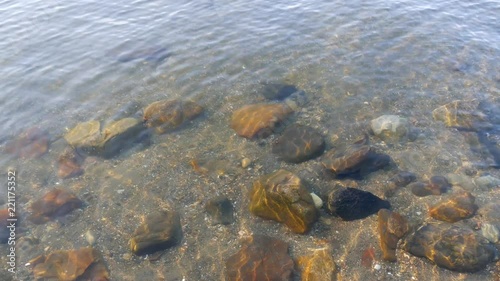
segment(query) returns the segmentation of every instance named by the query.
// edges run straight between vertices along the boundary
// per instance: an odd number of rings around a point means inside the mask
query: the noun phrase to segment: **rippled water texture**
[[[500,4],[496,1],[415,1],[343,1],[309,0],[300,1],[236,0],[162,1],[27,0],[0,2],[0,143],[2,150],[8,141],[35,126],[49,133],[50,151],[35,159],[19,159],[5,152],[0,155],[1,170],[14,169],[18,172],[17,204],[20,216],[24,216],[32,202],[54,187],[67,188],[84,201],[84,207],[65,221],[36,225],[22,220],[18,236],[38,238],[38,244],[19,254],[19,262],[26,262],[37,253],[86,247],[90,240],[102,254],[113,280],[224,280],[224,262],[239,249],[241,238],[253,233],[277,237],[290,244],[290,253],[293,258],[307,254],[308,249],[327,247],[332,253],[342,278],[356,280],[491,280],[498,280],[498,262],[475,274],[462,274],[442,269],[398,249],[398,263],[383,263],[378,244],[376,216],[346,223],[324,213],[307,235],[294,234],[280,224],[259,219],[248,212],[249,190],[255,180],[280,168],[292,171],[308,182],[308,188],[324,198],[334,182],[316,174],[317,159],[296,165],[284,163],[270,153],[272,139],[250,141],[236,135],[229,125],[232,112],[245,105],[265,101],[259,91],[261,83],[270,81],[291,84],[307,93],[308,102],[290,121],[316,128],[325,137],[327,149],[352,143],[364,132],[369,121],[387,113],[408,117],[417,132],[415,141],[391,145],[370,137],[378,149],[391,156],[399,169],[413,172],[422,180],[437,175],[459,174],[466,170],[471,178],[487,175],[500,178],[499,170],[491,166],[495,158],[488,151],[471,149],[470,133],[446,127],[432,118],[433,109],[456,100],[477,100],[488,109],[493,127],[486,136],[493,146],[500,144],[500,20]],[[110,159],[91,157],[85,159],[83,176],[62,180],[57,177],[57,160],[66,145],[61,137],[78,123],[92,120],[111,121],[123,110],[141,117],[141,109],[155,101],[174,98],[193,99],[205,107],[205,113],[179,130],[153,137],[150,144]],[[174,205],[180,215],[183,234],[180,244],[168,250],[155,262],[131,255],[127,242],[146,215],[164,204]],[[389,199],[393,209],[408,217],[413,226],[428,220],[427,207],[439,201],[438,197],[421,199],[405,191]],[[226,226],[212,225],[205,216],[204,203],[215,195],[226,195],[235,205],[235,222]],[[350,184],[383,197],[384,182],[396,173],[394,169],[380,172]],[[471,189],[480,208],[490,202],[500,202],[500,187],[489,189]],[[18,264],[19,280],[32,280],[33,276],[24,264]],[[373,264],[381,264],[379,271],[365,261],[364,253],[373,253]],[[250,167],[243,169],[240,163],[245,158],[251,159]],[[198,164],[208,163],[200,174]],[[8,260],[2,253],[2,265]]]

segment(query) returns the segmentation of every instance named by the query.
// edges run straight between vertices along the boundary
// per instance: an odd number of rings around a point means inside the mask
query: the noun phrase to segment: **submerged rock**
[[[463,219],[472,217],[476,213],[478,206],[474,202],[476,198],[467,192],[466,192],[456,195],[445,201],[439,203],[433,206],[429,209],[429,213],[432,218],[439,220],[449,222],[456,222]]]
[[[411,129],[410,124],[407,118],[404,118],[397,115],[383,115],[370,121],[371,128],[375,135],[385,141],[404,141],[409,139],[411,134]]]
[[[64,135],[64,139],[68,142],[68,144],[75,148],[79,148],[85,151],[91,151],[95,149],[102,141],[101,128],[101,124],[98,120],[89,121],[77,124],[74,128]]]
[[[84,170],[81,166],[84,160],[84,157],[78,153],[75,149],[71,148],[66,148],[58,158],[58,170],[57,174],[59,178],[65,179],[78,176],[83,174]]]
[[[97,250],[90,248],[80,248],[82,249],[63,251],[57,251],[53,252],[46,257],[42,256],[36,258],[30,262],[34,266],[33,273],[36,280],[46,278],[51,280],[54,278],[61,281],[86,280],[98,280],[102,281],[109,280],[109,274],[103,262],[100,254]]]
[[[470,130],[480,130],[490,128],[491,126],[487,120],[487,116],[478,110],[479,102],[476,100],[458,100],[439,107],[435,109],[432,113],[435,120],[444,122],[447,127],[455,127]]]
[[[212,217],[214,224],[231,224],[234,220],[233,210],[233,206],[231,202],[227,197],[223,196],[219,196],[208,200],[205,206],[206,212]]]
[[[243,107],[233,112],[231,120],[231,128],[240,136],[250,139],[257,138],[255,137],[263,138],[268,137],[273,131],[277,124],[285,120],[286,117],[294,111],[288,106],[284,104],[251,104]]]
[[[398,213],[385,209],[380,209],[378,212],[378,231],[380,243],[383,254],[383,259],[386,261],[396,261],[396,250],[399,239],[403,237],[408,231],[409,227],[407,219],[402,216]]]
[[[288,254],[288,244],[278,239],[262,235],[255,235],[244,241],[241,249],[236,253],[228,258],[225,265],[226,269],[226,281],[249,281],[272,280],[283,281],[292,280],[292,274],[294,267],[294,263]]]
[[[313,199],[307,189],[303,186],[300,178],[291,172],[284,170],[279,170],[271,174],[262,177],[253,183],[253,188],[250,194],[251,199],[250,206],[250,210],[254,215],[284,223],[294,232],[299,233],[305,233],[309,230],[318,217],[318,212],[314,204]]]
[[[337,216],[346,221],[362,219],[376,213],[381,209],[390,209],[390,204],[389,202],[378,197],[370,192],[348,187],[349,188],[336,187],[328,196],[327,208],[331,215]]]
[[[186,100],[186,101],[175,99],[173,100],[163,100],[152,103],[145,108],[143,117],[147,127],[155,129],[156,133],[161,134],[172,131],[178,128],[202,114],[204,110],[203,107],[192,101]]]
[[[65,215],[78,208],[82,207],[83,202],[72,193],[71,192],[59,189],[53,189],[47,193],[41,198],[35,201],[31,205],[31,215],[27,218],[31,221],[36,224],[42,224],[48,221]]]
[[[176,244],[181,240],[182,232],[179,214],[174,210],[162,210],[151,214],[146,217],[144,222],[136,229],[129,241],[129,245],[132,252],[137,255],[151,254],[155,252],[163,250]]]
[[[498,250],[483,237],[470,229],[445,223],[437,224],[426,224],[421,227],[406,239],[404,249],[415,256],[421,257],[425,257],[437,265],[450,270],[462,272],[475,272],[484,269],[487,264],[495,260],[498,256]]]
[[[413,183],[408,186],[413,194],[420,197],[423,197],[431,195],[440,195],[447,192],[451,187],[451,185],[444,176],[434,176],[425,183],[421,182],[417,182]]]
[[[44,154],[48,151],[49,143],[49,134],[45,131],[35,127],[32,127],[19,135],[18,138],[9,142],[5,146],[5,150],[7,153],[15,155],[16,157],[29,158],[35,158],[40,156]]]
[[[304,256],[299,257],[297,262],[301,272],[301,280],[304,281],[333,281],[337,280],[337,267],[334,261],[329,249],[323,248],[325,249],[317,249],[313,251],[310,255]]]
[[[322,154],[325,147],[325,142],[321,134],[311,127],[293,124],[287,127],[281,136],[273,143],[272,150],[273,154],[278,154],[279,158],[287,162],[298,163],[312,159]]]
[[[266,99],[271,100],[282,100],[286,98],[292,94],[298,91],[298,90],[295,86],[286,84],[276,83],[264,83],[264,86],[262,90],[262,94]]]
[[[407,185],[416,180],[416,176],[414,173],[406,171],[402,171],[397,174],[388,180],[387,184],[385,187],[385,191],[384,193],[386,197],[391,197],[396,193],[399,188],[407,186]]]

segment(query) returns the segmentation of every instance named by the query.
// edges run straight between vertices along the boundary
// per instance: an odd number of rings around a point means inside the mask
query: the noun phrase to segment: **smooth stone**
[[[406,186],[412,182],[416,180],[416,176],[414,173],[406,171],[402,171],[397,174],[388,180],[387,184],[385,187],[385,191],[384,193],[386,197],[392,197],[396,193],[398,189]]]
[[[473,179],[474,184],[480,188],[481,189],[485,190],[493,188],[497,188],[500,187],[500,179],[497,178],[490,175],[485,175],[487,176],[483,176]]]
[[[328,195],[327,208],[330,214],[337,216],[346,221],[362,219],[376,213],[381,209],[390,209],[390,204],[389,202],[378,197],[370,192],[354,188],[349,188],[335,187],[335,189]]]
[[[25,158],[34,158],[39,157],[47,152],[49,147],[49,135],[47,132],[36,127],[32,127],[19,135],[16,139],[6,143],[5,147],[5,151],[18,157]]]
[[[283,281],[292,280],[292,275],[294,268],[294,263],[288,253],[288,244],[278,239],[262,235],[254,235],[244,241],[240,250],[236,253],[228,258],[225,263],[226,271],[226,281],[249,281],[272,280]]]
[[[442,121],[448,127],[454,127],[472,130],[476,130],[487,129],[492,126],[487,121],[487,116],[479,111],[478,110],[479,101],[475,100],[457,100],[434,109],[432,113],[434,120],[438,121]]]
[[[263,218],[277,221],[286,224],[294,233],[304,233],[309,231],[313,223],[317,220],[319,215],[314,203],[313,199],[308,190],[304,187],[300,178],[291,172],[282,169],[270,174],[263,176],[258,180],[254,182],[250,196],[251,200],[250,205],[250,210],[252,214]]]
[[[74,128],[64,135],[64,139],[68,142],[68,144],[75,148],[80,148],[84,150],[92,150],[99,145],[102,141],[101,129],[101,125],[99,121],[94,120],[77,124]]]
[[[227,197],[223,196],[219,196],[214,198],[209,199],[205,206],[205,211],[212,217],[214,224],[223,224],[225,225],[230,224],[234,221],[234,217],[233,212],[234,214],[233,206],[231,202]]]
[[[476,272],[485,268],[487,264],[495,260],[498,256],[498,250],[485,238],[471,229],[447,223],[438,223],[434,224],[424,224],[405,240],[404,249],[408,252],[416,256],[426,258],[440,267],[459,272]]]
[[[43,197],[35,201],[31,205],[31,215],[27,218],[31,221],[36,224],[42,224],[52,219],[57,219],[55,218],[61,217],[83,206],[83,202],[72,193],[61,189],[53,189],[45,194]]]
[[[478,206],[474,203],[476,198],[467,192],[466,192],[452,196],[450,199],[439,203],[429,208],[429,215],[435,219],[452,223],[464,219],[472,217],[477,212]]]
[[[485,205],[479,209],[478,213],[482,218],[483,220],[496,225],[500,228],[500,203],[498,203],[492,202],[494,203],[489,203]]]
[[[181,240],[182,232],[179,214],[174,210],[159,210],[147,216],[143,223],[140,224],[133,234],[131,239],[129,241],[129,247],[134,254],[139,255],[151,254],[155,252],[164,250],[177,244]]]
[[[482,223],[481,226],[481,234],[492,243],[497,243],[499,240],[500,242],[500,232],[498,228],[495,225],[487,223]]]
[[[194,119],[203,113],[204,109],[203,107],[192,101],[187,100],[185,101],[175,99],[173,100],[162,100],[149,104],[144,110],[143,118],[148,128],[154,128],[156,133],[161,134],[169,132],[179,128],[186,123]]]
[[[71,148],[66,148],[61,154],[58,159],[58,170],[57,174],[59,178],[64,179],[80,176],[84,171],[82,167],[83,161],[84,161],[84,157],[78,153],[75,149]]]
[[[99,146],[99,149],[103,151],[98,153],[104,157],[109,158],[114,156],[122,151],[127,150],[137,142],[143,132],[145,128],[143,124],[140,120],[136,118],[129,117],[113,122],[106,126],[103,130],[103,138],[102,142]]]
[[[322,208],[323,204],[323,200],[317,195],[314,193],[310,193],[311,196],[313,200],[315,206],[318,210]]]
[[[284,104],[285,104],[294,111],[298,111],[299,109],[304,107],[309,102],[308,97],[306,93],[302,90],[300,90],[295,92],[289,96],[284,100]]]
[[[400,141],[407,140],[410,134],[411,130],[409,122],[407,118],[404,118],[397,115],[383,115],[370,121],[371,128],[375,135],[383,140],[388,141]]]
[[[262,90],[262,94],[266,99],[271,100],[282,100],[286,98],[292,94],[298,91],[298,90],[295,86],[286,84],[276,83],[265,83],[263,88]]]
[[[230,126],[238,135],[249,139],[258,138],[263,138],[267,137],[273,133],[275,126],[285,120],[285,118],[294,111],[288,106],[280,103],[281,104],[257,104],[247,105],[233,112]]]
[[[462,187],[468,191],[471,192],[476,188],[476,186],[472,179],[468,176],[464,174],[460,174],[450,173],[446,175],[446,177],[450,184]]]
[[[399,213],[393,212],[387,209],[380,209],[378,212],[378,230],[380,245],[382,250],[383,256],[383,260],[388,261],[394,262],[397,260],[396,255],[396,250],[399,239],[403,237],[409,230],[409,225],[407,219],[400,215]]]
[[[333,281],[337,280],[337,273],[338,275],[337,267],[335,263],[331,254],[330,250],[325,248],[326,249],[318,249],[314,250],[310,255],[302,256],[298,257],[297,262],[301,272],[301,281]]]
[[[308,126],[294,124],[287,127],[283,133],[272,145],[272,152],[278,155],[281,160],[292,163],[298,163],[315,158],[321,155],[325,148],[325,142],[321,134],[314,129]]]

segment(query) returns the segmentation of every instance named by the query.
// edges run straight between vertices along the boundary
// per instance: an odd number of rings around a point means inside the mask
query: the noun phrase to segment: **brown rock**
[[[40,156],[44,154],[48,151],[49,143],[49,137],[48,133],[38,128],[34,127],[27,130],[20,135],[17,139],[10,142],[6,144],[5,148],[6,152],[14,155],[18,157],[27,158],[35,158]]]
[[[40,199],[36,201],[31,204],[31,208],[32,214],[27,218],[31,221],[36,224],[41,224],[46,222],[51,219],[54,219],[58,217],[63,216],[72,211],[82,206],[83,202],[74,195],[73,193],[59,189],[53,189],[47,193]]]
[[[155,102],[147,106],[144,110],[144,115],[143,117],[147,127],[154,128],[159,135],[178,128],[186,122],[192,120],[203,112],[203,107],[192,101],[184,101],[175,99],[173,100],[163,100]]]
[[[283,170],[279,170],[274,173],[262,177],[258,180],[254,182],[253,188],[250,194],[251,199],[250,206],[250,210],[254,215],[284,223],[294,232],[299,233],[304,233],[309,230],[318,217],[318,213],[311,195],[303,185],[300,178],[289,171]]]
[[[137,228],[129,241],[130,249],[137,255],[151,254],[155,252],[163,250],[176,244],[181,240],[182,232],[179,214],[174,210],[161,210],[147,216],[144,222]]]
[[[284,281],[291,280],[294,266],[293,260],[288,256],[288,244],[278,239],[261,235],[255,235],[244,241],[241,249],[236,253],[228,258],[226,262],[226,281],[259,281],[263,280]]]
[[[46,257],[40,256],[34,259],[30,263],[34,265],[33,273],[36,280],[44,278],[50,279],[54,278],[60,281],[70,281],[77,280],[77,278],[86,276],[89,278],[87,279],[82,278],[78,280],[101,280],[99,281],[109,280],[107,270],[102,262],[102,258],[96,249],[89,248],[82,248],[77,250],[61,251],[56,251],[50,254]],[[89,271],[93,268],[98,268],[100,272]]]
[[[387,209],[381,209],[378,213],[378,230],[381,248],[383,255],[383,260],[396,262],[396,250],[399,239],[403,237],[409,230],[409,226],[407,220],[402,216],[399,213],[393,212]]]
[[[255,104],[242,107],[234,112],[231,119],[231,128],[235,130],[238,135],[250,139],[256,137],[260,137],[264,138],[270,135],[273,131],[276,125],[284,120],[287,116],[293,112],[291,108],[284,104]]]
[[[486,239],[471,229],[445,223],[437,223],[435,224],[428,224],[424,225],[406,239],[404,249],[415,256],[421,257],[425,257],[439,266],[448,269],[461,272],[475,272],[484,269],[488,263],[492,262],[499,253],[493,244],[489,243]]]
[[[83,122],[78,124],[66,134],[65,133],[64,138],[68,143],[68,144],[75,148],[80,148],[84,150],[89,151],[94,150],[102,142],[101,125],[99,121],[94,120],[94,121]]]
[[[396,193],[399,188],[407,186],[407,185],[416,180],[416,176],[414,173],[406,171],[402,171],[397,174],[388,180],[387,184],[385,187],[384,193],[386,197],[392,197]]]
[[[337,274],[338,274],[336,265],[330,252],[328,249],[316,249],[311,255],[299,257],[298,260],[298,265],[301,271],[301,281],[333,281],[337,280]]]
[[[482,129],[487,128],[491,126],[487,121],[487,116],[478,110],[479,102],[476,100],[458,100],[436,108],[433,112],[433,117],[435,120],[444,122],[447,127],[455,127],[469,129]]]
[[[321,134],[311,127],[293,124],[287,127],[281,136],[273,143],[272,150],[273,153],[278,155],[281,159],[287,162],[296,163],[302,162],[317,157],[323,153],[325,146],[325,142]]]
[[[63,152],[58,159],[58,177],[64,179],[74,177],[80,176],[84,172],[81,166],[85,158],[79,154],[75,149],[71,148],[66,148]]]
[[[408,187],[411,188],[412,193],[417,196],[422,197],[433,195],[440,195],[447,192],[451,187],[451,185],[444,176],[432,176],[426,183],[420,182],[411,183]]]
[[[478,206],[474,202],[476,198],[467,192],[462,193],[452,197],[448,200],[441,202],[434,206],[429,209],[429,213],[432,218],[439,220],[449,222],[456,222],[463,219],[472,217],[478,209]]]

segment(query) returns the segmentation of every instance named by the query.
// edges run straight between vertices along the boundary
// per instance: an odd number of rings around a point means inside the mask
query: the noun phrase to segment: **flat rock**
[[[330,252],[330,250],[325,248],[326,249],[317,249],[313,251],[310,255],[302,256],[298,257],[298,265],[300,269],[301,273],[301,281],[333,281],[337,280],[337,273],[338,275],[337,267]]]
[[[47,132],[36,127],[32,127],[19,135],[16,139],[9,142],[5,144],[5,150],[7,153],[15,155],[16,157],[29,158],[35,158],[40,156],[44,154],[48,151],[49,143],[49,135]]]
[[[103,137],[102,141],[99,145],[98,149],[100,150],[99,154],[104,157],[109,158],[114,156],[122,151],[126,150],[133,146],[140,138],[144,131],[144,126],[140,120],[136,118],[128,117],[129,118],[124,118],[109,124],[103,129]]]
[[[487,264],[495,260],[498,255],[498,250],[483,237],[471,229],[446,223],[438,223],[436,224],[426,224],[422,226],[406,239],[404,249],[415,256],[424,257],[439,266],[451,270],[461,272],[476,272],[485,268]]]
[[[227,197],[223,196],[217,196],[219,197],[212,198],[208,200],[205,206],[205,211],[210,215],[213,220],[214,224],[231,224],[234,220],[234,210],[233,206],[231,202]]]
[[[231,128],[240,136],[250,139],[258,137],[264,138],[270,135],[277,124],[285,120],[285,118],[294,111],[289,106],[279,103],[281,104],[254,104],[245,106],[233,112],[231,120]]]
[[[432,112],[434,120],[438,121],[442,121],[448,127],[454,127],[472,130],[478,130],[490,128],[492,126],[487,121],[487,116],[478,110],[479,102],[476,100],[457,100],[450,103],[444,105],[437,108]]]
[[[268,280],[283,281],[292,280],[292,274],[294,267],[294,263],[288,254],[288,244],[278,239],[262,235],[254,235],[243,242],[241,249],[236,253],[228,258],[225,265],[226,269],[226,281],[255,281]]]
[[[36,280],[44,278],[52,280],[54,278],[61,281],[88,280],[109,280],[109,274],[103,263],[101,255],[97,250],[90,248],[80,248],[82,249],[63,251],[57,251],[53,252],[46,257],[42,256],[36,258],[30,262],[33,266],[33,273]],[[97,272],[93,268],[101,268],[101,270]]]
[[[378,229],[380,245],[382,250],[383,256],[383,260],[395,262],[396,260],[396,250],[399,239],[403,237],[408,231],[409,227],[407,219],[400,215],[399,213],[393,212],[387,209],[380,209],[378,212]]]
[[[48,221],[65,215],[78,208],[82,207],[83,202],[72,193],[61,189],[53,189],[45,194],[43,197],[35,201],[31,205],[31,215],[27,218],[31,221],[36,224],[42,224]]]
[[[273,220],[284,223],[295,233],[303,233],[307,232],[318,218],[318,212],[314,204],[313,199],[308,190],[304,187],[300,178],[291,172],[284,170],[279,170],[271,174],[266,175],[254,182],[252,190],[250,194],[251,199],[250,206],[251,213],[260,217]]]
[[[431,195],[440,195],[447,192],[451,187],[451,185],[444,176],[432,176],[428,181],[424,182],[416,182],[412,183],[408,186],[413,194],[420,197],[423,197]]]
[[[96,147],[102,142],[101,128],[101,124],[98,120],[93,120],[77,124],[77,125],[64,135],[64,139],[68,142],[68,144],[75,148],[80,148],[83,150],[92,150]]]
[[[137,255],[151,254],[155,252],[160,251],[175,245],[181,240],[182,232],[179,214],[174,210],[162,210],[151,214],[146,217],[143,223],[140,224],[133,234],[131,239],[129,241],[130,250]]]
[[[152,103],[145,108],[143,117],[147,127],[154,128],[157,133],[161,134],[172,131],[178,128],[197,117],[204,111],[203,107],[192,101],[186,100],[186,101],[175,99],[173,100],[163,100]]]
[[[278,155],[281,160],[293,163],[298,163],[312,159],[322,154],[325,147],[325,142],[321,134],[314,129],[308,126],[294,124],[287,127],[281,136],[273,143],[272,150],[273,153]]]
[[[58,171],[57,173],[59,178],[65,179],[80,176],[84,171],[82,167],[82,164],[84,160],[84,156],[78,153],[75,149],[71,148],[66,148],[61,154],[58,159]]]
[[[439,203],[433,206],[429,210],[429,215],[435,219],[448,222],[456,222],[463,219],[472,217],[476,213],[478,206],[474,202],[476,198],[467,192],[466,192],[452,196],[450,199]]]
[[[411,133],[411,129],[410,124],[407,118],[404,118],[397,115],[383,115],[375,119],[371,120],[370,124],[372,130],[376,136],[385,141],[401,141],[408,140]]]
[[[348,221],[365,218],[376,213],[381,209],[390,209],[390,204],[389,202],[378,197],[370,192],[354,188],[335,187],[333,191],[328,196],[327,208],[330,214],[337,216],[346,221]]]

